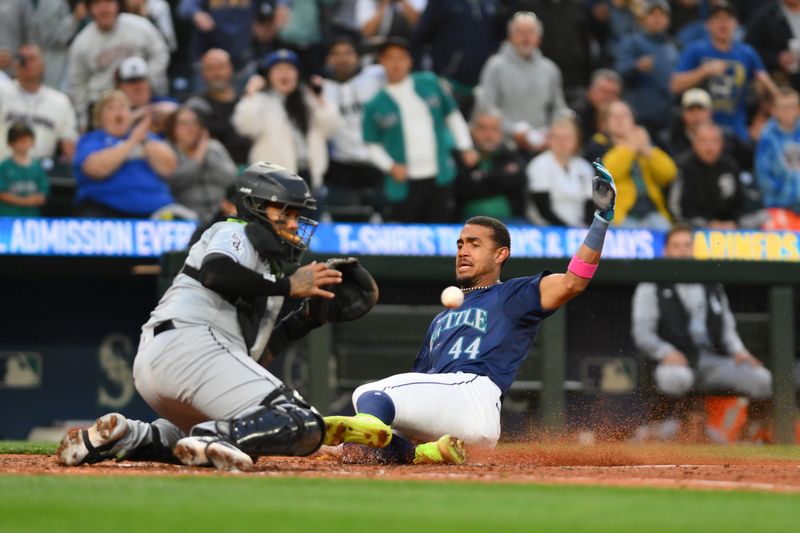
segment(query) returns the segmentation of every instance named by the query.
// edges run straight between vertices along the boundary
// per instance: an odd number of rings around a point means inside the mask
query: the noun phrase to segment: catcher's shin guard
[[[226,422],[217,421],[199,424],[192,429],[192,437],[213,434],[221,436],[246,453],[257,456],[268,455],[306,456],[317,450],[322,443],[325,432],[325,423],[320,414],[297,394],[284,389],[278,389],[268,396],[260,405],[248,408]]]

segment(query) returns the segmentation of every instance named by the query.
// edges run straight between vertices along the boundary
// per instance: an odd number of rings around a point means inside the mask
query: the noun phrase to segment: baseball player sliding
[[[133,370],[137,391],[162,418],[150,423],[127,419],[119,413],[104,414],[90,428],[71,430],[63,439],[57,453],[59,463],[70,466],[112,459],[179,461],[189,465],[211,465],[224,470],[242,470],[252,466],[254,455],[309,455],[322,443],[326,427],[320,414],[258,363],[265,365],[289,344],[325,322],[351,320],[364,315],[377,301],[377,287],[369,273],[354,260],[335,260],[301,266],[290,277],[283,277],[284,263],[298,263],[316,228],[316,222],[302,216],[300,211],[317,209],[305,181],[281,167],[260,162],[247,169],[237,184],[238,218],[214,224],[190,250],[184,266],[143,327]],[[276,325],[275,320],[286,296],[305,298],[303,305]]]
[[[456,278],[465,294],[464,301],[458,308],[445,311],[434,318],[410,373],[401,374],[359,387],[352,395],[357,414],[352,417],[336,416],[326,417],[325,444],[360,443],[373,449],[351,446],[342,451],[347,461],[373,460],[389,463],[433,462],[462,463],[466,456],[463,444],[494,447],[500,435],[500,411],[502,395],[509,389],[543,320],[587,287],[597,268],[608,224],[613,220],[616,191],[612,177],[600,163],[595,162],[598,174],[593,181],[593,197],[597,210],[588,234],[563,275],[547,272],[500,282],[501,269],[510,256],[510,236],[507,228],[497,219],[480,216],[468,219],[457,241]],[[411,442],[435,439],[443,435],[435,441],[415,446]]]

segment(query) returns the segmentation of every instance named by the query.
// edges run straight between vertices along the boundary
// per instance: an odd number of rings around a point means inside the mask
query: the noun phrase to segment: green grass
[[[473,531],[579,532],[588,531],[626,532],[697,531],[749,532],[796,531],[800,520],[800,495],[758,493],[524,485],[508,484],[248,477],[168,477],[0,476],[0,531],[193,531],[333,531],[381,533],[435,531],[439,533]]]
[[[47,455],[54,454],[59,443],[47,442],[11,441],[0,441],[0,454],[42,454]]]

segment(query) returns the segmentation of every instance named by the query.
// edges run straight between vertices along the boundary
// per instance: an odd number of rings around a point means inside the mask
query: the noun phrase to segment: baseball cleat
[[[391,428],[376,417],[366,414],[358,414],[354,416],[333,416],[325,417],[326,431],[323,445],[334,446],[347,442],[352,442],[378,448],[386,447],[390,443],[392,436]]]
[[[113,458],[111,450],[118,440],[126,434],[128,428],[126,418],[118,413],[109,413],[98,418],[93,425],[86,429],[72,429],[63,437],[56,453],[58,464],[66,466],[77,466],[83,464],[92,464]]]
[[[190,436],[179,440],[174,450],[174,454],[184,465],[193,466],[213,466],[219,470],[234,472],[250,470],[254,463],[250,456],[233,445],[215,436]]]
[[[445,464],[462,465],[467,459],[467,453],[465,449],[463,441],[451,435],[444,435],[436,441],[418,445],[415,449],[415,453],[414,464]]]

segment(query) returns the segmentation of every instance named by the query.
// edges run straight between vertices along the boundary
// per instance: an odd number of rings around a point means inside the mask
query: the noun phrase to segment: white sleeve
[[[448,128],[453,136],[455,143],[457,149],[462,151],[472,149],[473,145],[469,129],[464,118],[459,110],[453,110],[446,118],[446,124]]]
[[[266,120],[264,106],[262,105],[264,97],[262,93],[255,93],[244,97],[239,100],[234,109],[232,120],[232,124],[239,134],[246,137],[254,138],[261,134],[266,127]]]
[[[584,159],[578,156],[572,158],[576,165],[576,170],[579,174],[580,178],[580,182],[584,184],[582,192],[585,199],[590,200],[592,199],[592,182],[595,172],[593,167]]]
[[[251,269],[255,269],[258,263],[258,255],[245,233],[245,225],[235,222],[223,222],[210,238],[203,259],[209,255],[214,254],[222,254],[227,256],[241,265]]]
[[[367,146],[369,153],[370,159],[375,166],[385,173],[390,173],[392,166],[396,163],[381,145],[376,143],[368,143]]]
[[[57,129],[57,135],[59,140],[75,141],[78,139],[78,135],[75,111],[69,99],[64,95],[58,94],[64,98],[59,98],[61,111]]]

